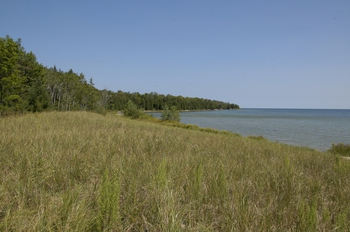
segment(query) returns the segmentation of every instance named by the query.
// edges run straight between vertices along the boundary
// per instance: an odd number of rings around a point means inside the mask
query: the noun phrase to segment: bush
[[[100,114],[104,116],[106,116],[107,112],[107,111],[108,110],[103,107],[99,107],[92,112],[94,112]]]
[[[177,106],[173,106],[169,109],[168,105],[167,107],[166,105],[162,113],[161,118],[162,121],[171,121],[180,122],[180,116],[179,112],[176,107]]]
[[[25,100],[24,100],[18,95],[11,95],[7,97],[6,96],[3,100],[4,102],[4,106],[3,108],[8,111],[16,111],[16,112],[20,111],[24,111],[27,104]]]
[[[341,143],[337,144],[332,144],[332,147],[327,151],[334,154],[342,155],[340,156],[346,156],[350,157],[350,144],[346,144]]]
[[[159,120],[159,119],[153,117],[152,115],[141,112],[141,115],[138,117],[141,119],[147,120],[155,122]]]
[[[248,136],[248,138],[258,140],[266,140],[266,138],[264,138],[264,137],[260,135],[261,136]]]
[[[191,124],[187,124],[186,127],[186,129],[197,130],[199,130],[199,127],[196,125]]]
[[[207,132],[208,133],[212,133],[217,134],[220,132],[218,130],[210,128],[200,128],[200,131]]]
[[[138,109],[136,105],[130,100],[129,100],[126,107],[124,111],[124,115],[132,118],[138,118],[144,113],[139,109]]]

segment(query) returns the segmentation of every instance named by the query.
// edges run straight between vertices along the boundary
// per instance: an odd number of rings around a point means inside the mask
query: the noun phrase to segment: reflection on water
[[[184,112],[180,114],[182,123],[190,124],[194,124],[199,126],[231,131],[246,136],[253,135],[258,136],[260,135],[270,140],[293,145],[304,146],[324,151],[331,147],[331,143],[350,143],[350,110],[335,110],[313,109],[243,109],[239,110],[206,111],[198,112]],[[153,113],[154,117],[160,117],[160,113]]]

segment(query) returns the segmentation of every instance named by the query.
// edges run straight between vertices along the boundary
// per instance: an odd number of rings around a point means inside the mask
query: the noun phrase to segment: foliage
[[[17,112],[21,111],[22,112],[25,107],[26,104],[22,98],[18,95],[8,95],[10,96],[6,96],[3,100],[5,112]]]
[[[93,112],[100,114],[104,116],[108,115],[107,114],[107,110],[106,109],[102,107],[98,107],[98,108],[93,110]]]
[[[44,110],[49,108],[49,95],[45,87],[42,83],[41,80],[37,80],[31,88],[29,89],[28,94],[28,110],[34,112],[39,112],[44,111]]]
[[[338,155],[350,157],[350,144],[346,144],[341,143],[337,144],[332,144],[332,147],[327,151],[334,154],[338,154]]]
[[[63,72],[62,70],[57,70],[55,66],[54,68],[46,69],[45,75],[47,86],[48,91],[50,98],[50,103],[53,109],[61,111],[80,110],[88,110],[92,111],[102,107],[101,98],[100,92],[92,85],[88,84],[83,74],[79,74],[74,73],[72,69],[67,72]]]
[[[141,94],[137,92],[132,93],[128,92],[123,92],[120,90],[115,93],[109,90],[110,98],[107,107],[110,110],[120,110],[124,109],[126,104],[127,104],[128,100],[132,100],[136,105],[145,110],[164,110],[166,105],[170,106],[175,106],[179,110],[197,110],[232,109],[239,109],[239,106],[235,104],[227,103],[220,101],[206,99],[200,98],[190,98],[188,97],[159,94],[155,92]]]
[[[130,100],[129,100],[124,111],[124,115],[135,119],[135,118],[139,118],[143,113],[140,109],[138,109],[136,105]]]
[[[21,40],[19,39],[15,41],[7,35],[5,38],[0,38],[0,114],[16,113],[17,112],[22,113],[26,111],[41,111],[48,108],[47,91],[44,85],[43,76],[43,66],[36,61],[35,55],[31,52],[27,53],[21,45]]]
[[[169,109],[170,108],[166,105],[163,111],[162,110],[161,119],[163,121],[169,121],[180,122],[180,116],[179,112],[176,107],[177,106],[173,106]]]
[[[248,136],[248,138],[258,140],[265,140],[267,139],[260,135],[258,136]]]
[[[47,110],[68,111],[76,110],[105,112],[113,110],[123,110],[128,107],[129,101],[133,102],[137,108],[147,110],[162,110],[167,105],[175,106],[181,110],[224,109],[238,109],[239,105],[212,100],[159,94],[155,92],[141,94],[137,92],[132,93],[119,91],[115,92],[106,89],[100,90],[95,88],[92,78],[87,81],[83,73],[77,74],[71,69],[66,72],[56,68],[56,66],[51,68],[45,67],[37,62],[36,57],[33,52],[26,52],[21,44],[21,40],[14,41],[11,37],[7,36],[4,38],[0,38],[0,115],[5,114],[10,114],[23,113],[28,111],[33,112],[39,112]],[[140,117],[139,112],[134,111],[133,117]]]

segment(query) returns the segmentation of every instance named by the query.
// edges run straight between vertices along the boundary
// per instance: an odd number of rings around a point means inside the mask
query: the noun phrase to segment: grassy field
[[[0,118],[0,231],[350,231],[350,161],[338,156],[309,149],[279,144],[257,137],[245,138],[234,134],[207,129],[201,131],[195,126],[188,125],[188,129],[172,127],[156,123],[128,119],[109,114],[105,116],[86,112],[52,112],[18,117]]]

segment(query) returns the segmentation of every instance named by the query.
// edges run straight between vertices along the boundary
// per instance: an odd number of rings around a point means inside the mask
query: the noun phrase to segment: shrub
[[[100,114],[104,116],[106,116],[107,112],[107,109],[103,107],[98,107],[98,108],[94,110],[94,112]]]
[[[208,133],[212,133],[217,134],[220,132],[218,130],[210,128],[200,128],[200,131],[207,132]]]
[[[147,120],[155,122],[158,120],[160,119],[158,119],[153,117],[152,115],[141,112],[141,115],[138,117],[141,119]]]
[[[144,113],[130,100],[129,100],[126,107],[124,111],[124,115],[132,118],[138,118]]]
[[[25,108],[26,108],[27,102],[18,95],[11,95],[9,96],[4,98],[3,100],[4,104],[0,106],[0,113],[1,111],[4,115],[9,114],[14,114],[22,112],[24,112]]]
[[[186,127],[188,129],[195,130],[199,130],[199,127],[196,125],[191,124],[187,124]]]
[[[350,157],[350,144],[346,144],[341,143],[337,144],[332,144],[332,147],[327,151],[334,154],[343,155],[341,156],[346,156]]]
[[[172,121],[179,122],[180,120],[180,115],[176,107],[177,106],[173,106],[169,109],[168,105],[167,107],[166,105],[162,113],[161,118],[162,121]]]
[[[266,140],[266,138],[264,138],[264,137],[260,135],[261,136],[248,136],[248,138],[258,140]]]

